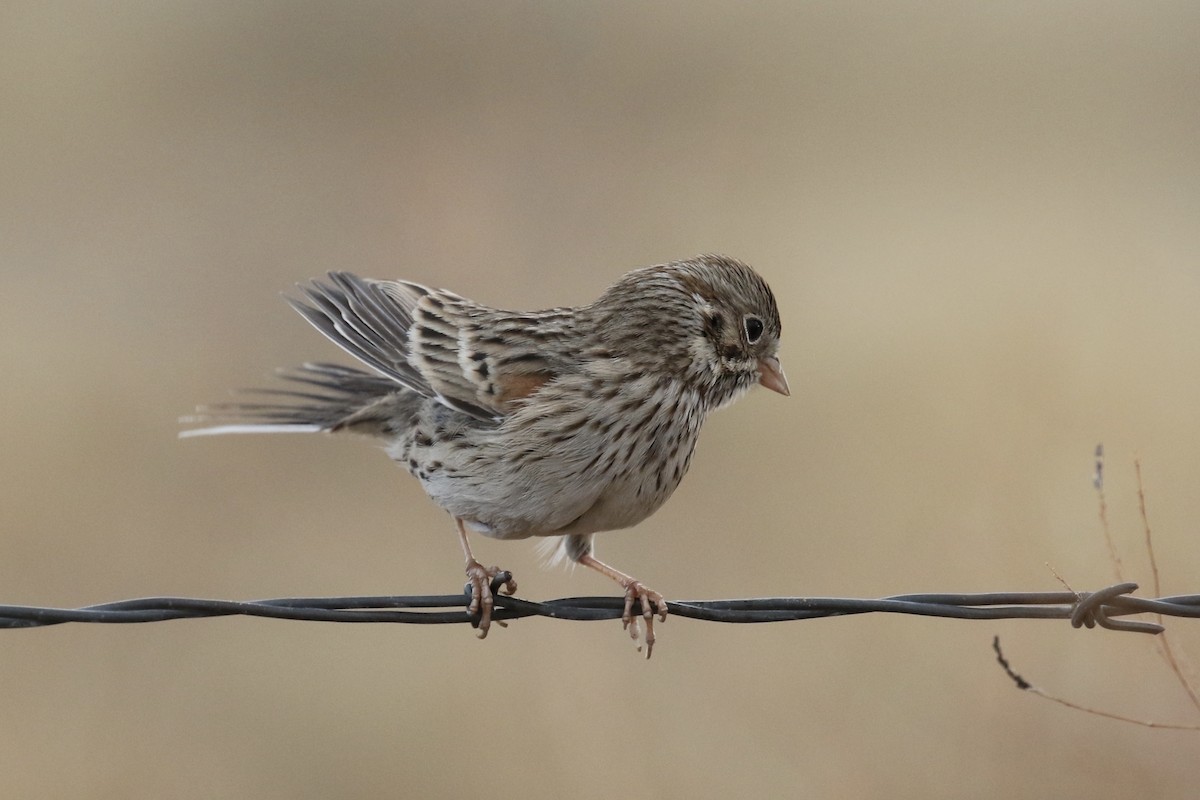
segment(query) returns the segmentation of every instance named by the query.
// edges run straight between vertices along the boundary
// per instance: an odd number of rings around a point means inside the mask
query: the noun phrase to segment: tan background
[[[279,291],[332,268],[440,284],[497,305],[535,307],[587,301],[627,268],[707,251],[729,252],[758,266],[780,296],[791,399],[758,392],[710,421],[691,475],[667,507],[636,530],[602,536],[600,554],[677,599],[773,595],[879,596],[906,591],[1057,590],[1047,562],[1080,590],[1112,581],[1090,480],[1092,447],[1105,441],[1113,528],[1133,577],[1147,582],[1131,459],[1142,456],[1166,593],[1200,592],[1200,49],[1200,9],[1193,3],[493,3],[7,3],[0,7],[0,409],[0,602],[70,606],[157,593],[224,597],[456,591],[463,577],[450,524],[410,480],[364,443],[313,437],[175,440],[176,416],[235,387],[262,384],[273,367],[337,354],[281,302]],[[1074,700],[1144,719],[1200,723],[1146,637],[1074,629],[1056,622],[974,623],[891,617],[737,627],[669,619],[653,662],[639,661],[617,625],[521,621],[480,644],[465,628],[341,626],[239,619],[0,632],[0,796],[27,798],[708,797],[712,796],[1174,798],[1196,791],[1198,734],[1153,731],[1069,711],[1015,691],[991,660],[995,632],[1027,677]],[[598,575],[540,570],[529,545],[483,542],[478,552],[515,570],[530,598],[612,592]],[[1200,627],[1174,620],[1178,645],[1200,659]]]

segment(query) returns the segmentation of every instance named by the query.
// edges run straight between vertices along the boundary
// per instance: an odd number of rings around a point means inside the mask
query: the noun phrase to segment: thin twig
[[[1138,719],[1082,705],[1053,695],[1032,684],[1013,669],[1001,649],[998,635],[993,640],[993,648],[996,653],[997,660],[1009,678],[1013,681],[1017,688],[1034,694],[1069,708],[1094,715],[1151,728],[1177,730],[1200,731],[1200,725],[1193,725],[1162,723]]]
[[[1134,461],[1140,516],[1143,524],[1144,540],[1151,569],[1155,595],[1160,594],[1160,582],[1159,571],[1154,551],[1151,529],[1148,520],[1147,507],[1141,468],[1140,459],[1135,456]]]
[[[1139,510],[1143,526],[1144,540],[1151,570],[1155,594],[1160,592],[1160,584],[1159,571],[1153,545],[1151,527],[1148,520],[1148,513],[1140,459],[1135,457],[1134,462]],[[1194,708],[1200,711],[1200,695],[1185,675],[1180,663],[1180,659],[1175,652],[1172,639],[1164,635],[1158,642],[1158,651],[1188,696]],[[1160,625],[1162,620],[1158,617]]]
[[[1123,571],[1123,565],[1111,531],[1107,511],[1107,505],[1104,488],[1104,454],[1103,443],[1098,443],[1095,449],[1095,470],[1093,480],[1093,484],[1097,492],[1099,504],[1099,515],[1103,533],[1113,567],[1117,583],[1124,582]]]

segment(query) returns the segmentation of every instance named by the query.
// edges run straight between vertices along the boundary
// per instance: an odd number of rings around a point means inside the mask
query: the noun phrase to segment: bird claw
[[[665,622],[669,609],[663,595],[644,586],[640,581],[632,580],[625,584],[625,602],[622,617],[623,627],[628,630],[632,639],[636,642],[639,637],[639,626],[637,618],[633,614],[633,605],[635,600],[639,603],[641,610],[640,616],[645,626],[645,650],[647,660],[651,657],[654,644],[656,640],[653,624],[656,612],[661,621]],[[637,650],[641,653],[642,647],[639,643]]]
[[[472,618],[472,624],[477,630],[477,636],[481,639],[486,638],[491,625],[494,602],[494,593],[502,590],[504,594],[513,595],[517,589],[517,585],[511,574],[495,566],[486,568],[473,559],[467,563],[465,571],[469,581],[468,586],[472,597],[466,611]],[[497,624],[504,626],[498,619]]]

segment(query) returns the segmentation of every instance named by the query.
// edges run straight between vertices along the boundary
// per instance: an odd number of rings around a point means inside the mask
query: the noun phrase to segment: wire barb
[[[961,619],[1069,619],[1074,627],[1102,626],[1113,630],[1161,633],[1162,625],[1116,618],[1147,613],[1179,617],[1200,618],[1200,594],[1147,599],[1132,596],[1138,585],[1123,582],[1091,593],[1056,592],[1036,593],[910,594],[874,599],[811,597],[781,597],[671,602],[672,616],[724,623],[757,623],[799,620],[870,613],[893,613]],[[463,594],[418,596],[365,596],[310,598],[281,598],[251,601],[236,601],[173,597],[156,597],[118,601],[72,609],[10,605],[0,605],[0,628],[40,627],[71,622],[102,623],[139,623],[232,615],[326,622],[434,624],[471,623]],[[536,616],[567,620],[591,621],[621,618],[624,597],[575,597],[536,602],[496,593],[493,620],[501,621]]]

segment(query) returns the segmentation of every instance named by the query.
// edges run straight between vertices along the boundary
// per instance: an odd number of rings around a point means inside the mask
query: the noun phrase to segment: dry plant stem
[[[1164,723],[1158,723],[1153,721],[1137,719],[1080,705],[1064,699],[1051,695],[1036,686],[1029,686],[1026,690],[1066,707],[1107,718],[1151,728],[1177,730],[1200,731],[1200,726]]]
[[[1044,562],[1046,566],[1051,572],[1054,578],[1069,592],[1076,595],[1077,599],[1080,595],[1075,591],[1065,579],[1054,567],[1050,562]]]
[[[1105,540],[1117,583],[1124,583],[1123,570],[1123,565],[1111,533],[1107,512],[1107,505],[1103,487],[1097,490],[1099,505],[1099,515]]]
[[[1157,723],[1133,718],[1078,704],[1051,694],[1031,684],[1013,670],[1001,651],[998,636],[992,642],[998,661],[1008,675],[1020,689],[1031,692],[1066,707],[1094,715],[1153,728],[1181,730],[1200,730],[1200,726]],[[1094,482],[1099,504],[1099,515],[1112,566],[1119,582],[1123,583],[1123,566],[1110,529],[1103,483],[1103,446],[1096,447],[1096,468]],[[1149,524],[1140,461],[1134,458],[1139,508],[1143,525],[1144,539],[1154,581],[1154,595],[1161,596],[1159,573],[1153,548],[1151,529]],[[1184,675],[1166,633],[1162,630],[1159,642],[1159,652],[1188,695],[1194,708],[1200,711],[1200,697]],[[1163,628],[1162,614],[1155,614],[1157,624]],[[1056,577],[1065,585],[1065,581],[1055,573]]]
[[[1151,728],[1177,730],[1200,731],[1200,726],[1164,723],[1137,719],[1081,705],[1050,694],[1032,684],[1014,670],[1002,652],[998,635],[993,640],[993,648],[996,654],[997,660],[1007,675],[1019,689],[1030,692],[1071,709],[1094,715]]]
[[[1135,458],[1134,463],[1140,514],[1143,525],[1144,539],[1152,573],[1155,596],[1161,595],[1159,573],[1153,547],[1151,530],[1148,520],[1147,508],[1141,468],[1140,459]]]
[[[638,625],[632,614],[632,605],[636,598],[640,603],[646,631],[645,635],[646,659],[650,658],[656,640],[653,625],[655,609],[664,623],[668,612],[667,603],[661,594],[646,587],[638,580],[600,561],[590,554],[585,554],[577,562],[595,570],[615,581],[625,589],[625,603],[622,618],[623,624],[635,641],[638,639]]]
[[[1161,596],[1160,577],[1152,541],[1152,534],[1149,522],[1140,459],[1135,458],[1134,463],[1140,514],[1143,525],[1144,539],[1152,574],[1155,596]],[[1187,694],[1193,706],[1200,712],[1200,695],[1184,674],[1178,659],[1172,646],[1172,640],[1165,631],[1157,643],[1159,652]],[[1162,615],[1155,614],[1156,621],[1162,625]]]

